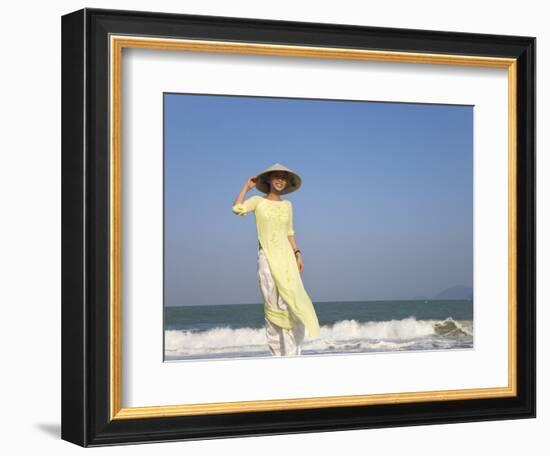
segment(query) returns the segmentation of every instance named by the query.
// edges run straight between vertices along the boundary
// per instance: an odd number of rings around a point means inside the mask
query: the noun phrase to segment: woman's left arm
[[[289,201],[288,203],[290,208],[289,221],[287,235],[288,233],[288,238],[294,253],[298,248],[295,239],[295,232],[293,226],[293,212],[292,203]],[[304,267],[303,260],[301,252],[296,252],[295,255],[299,271],[302,272]]]
[[[295,255],[299,271],[302,272],[304,267],[303,260],[301,252],[296,252]],[[295,238],[293,235],[289,235],[288,238],[294,252],[298,249],[298,248],[296,244]]]

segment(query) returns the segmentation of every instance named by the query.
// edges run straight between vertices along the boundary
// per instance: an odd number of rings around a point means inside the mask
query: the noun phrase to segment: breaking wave
[[[319,339],[305,339],[302,354],[313,353],[385,351],[472,347],[472,321],[468,320],[459,321],[449,318],[442,320],[416,320],[413,316],[400,320],[361,322],[354,320],[344,320],[321,327]],[[178,330],[165,330],[165,350],[166,358],[177,359],[184,357],[198,357],[202,355],[219,357],[224,355],[253,356],[268,354],[268,349],[266,343],[265,328],[240,328],[219,327],[202,331]]]

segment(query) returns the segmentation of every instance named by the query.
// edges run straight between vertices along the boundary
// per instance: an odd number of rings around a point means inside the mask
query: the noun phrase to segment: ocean
[[[304,340],[301,356],[350,353],[468,349],[473,348],[473,300],[401,300],[389,301],[320,302],[314,304],[321,329],[319,339]],[[165,361],[207,359],[261,357],[271,357],[266,341],[263,304],[233,304],[227,305],[164,307]]]

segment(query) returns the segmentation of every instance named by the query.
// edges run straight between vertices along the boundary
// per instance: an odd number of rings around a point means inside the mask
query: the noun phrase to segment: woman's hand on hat
[[[256,187],[256,183],[257,181],[255,176],[253,176],[248,179],[246,184],[245,184],[247,191],[251,189]]]

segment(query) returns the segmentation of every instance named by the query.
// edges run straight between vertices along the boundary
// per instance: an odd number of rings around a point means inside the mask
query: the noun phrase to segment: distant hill
[[[450,288],[446,289],[435,295],[430,299],[435,300],[442,300],[465,299],[473,299],[473,288],[461,285],[457,285]]]

